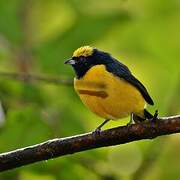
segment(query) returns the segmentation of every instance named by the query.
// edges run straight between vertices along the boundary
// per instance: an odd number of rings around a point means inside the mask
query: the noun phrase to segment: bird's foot
[[[99,136],[101,131],[101,128],[97,128],[91,133],[95,136]]]
[[[127,122],[126,126],[129,126],[133,124],[133,113],[131,113],[130,119],[128,123]]]
[[[105,121],[97,127],[93,132],[93,133],[95,136],[100,135],[101,129],[106,123],[110,121],[110,119],[105,119],[107,120],[103,120]]]
[[[133,123],[134,122],[130,121],[125,125],[128,126],[129,126],[133,124]]]

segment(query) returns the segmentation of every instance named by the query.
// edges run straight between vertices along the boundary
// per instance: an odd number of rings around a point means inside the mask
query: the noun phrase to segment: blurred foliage
[[[65,59],[69,58],[74,50],[78,47],[86,44],[94,46],[109,52],[126,64],[147,87],[155,102],[155,107],[148,107],[152,113],[155,109],[159,109],[160,115],[174,115],[180,113],[180,50],[180,0],[154,0],[150,1],[136,0],[106,0],[102,1],[92,0],[53,0],[49,1],[39,0],[12,0],[8,1],[0,0],[0,70],[5,71],[30,72],[55,76],[69,77],[73,78],[74,74],[71,68],[64,65]],[[68,136],[93,130],[102,120],[86,109],[82,104],[72,88],[61,85],[57,86],[40,82],[32,83],[27,81],[19,82],[0,78],[0,99],[1,103],[0,112],[0,151],[3,152],[38,143],[51,138]],[[108,180],[121,179],[143,179],[147,180],[176,179],[180,176],[179,168],[180,152],[179,134],[150,141],[142,141],[119,146],[99,149],[38,163],[0,174],[0,179],[39,180],[72,179],[78,180],[85,179],[104,179]],[[109,123],[105,128],[126,124],[128,119]]]

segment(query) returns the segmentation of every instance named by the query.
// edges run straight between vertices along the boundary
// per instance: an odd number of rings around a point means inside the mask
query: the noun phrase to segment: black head
[[[96,65],[100,65],[101,64],[105,65],[113,62],[113,58],[108,53],[101,51],[98,50],[89,46],[84,46],[79,48],[75,51],[74,52],[72,58],[66,61],[65,64],[70,64],[74,68],[76,75],[78,79],[84,76],[87,71],[92,67]]]

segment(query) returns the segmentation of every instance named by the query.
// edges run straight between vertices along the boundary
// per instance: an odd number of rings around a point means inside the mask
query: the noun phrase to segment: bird
[[[65,61],[65,64],[68,64],[72,66],[75,72],[74,84],[74,88],[84,105],[88,107],[91,111],[105,120],[93,132],[100,133],[101,129],[105,124],[111,120],[116,120],[130,116],[130,122],[126,125],[130,125],[134,122],[139,123],[145,120],[155,119],[157,116],[157,110],[154,115],[147,111],[146,104],[154,105],[153,101],[144,85],[133,75],[127,66],[118,60],[113,57],[108,53],[94,47],[88,46],[83,46],[75,50],[71,58]]]

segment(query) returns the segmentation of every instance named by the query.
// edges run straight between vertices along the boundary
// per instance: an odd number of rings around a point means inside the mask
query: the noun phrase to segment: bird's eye
[[[82,56],[80,56],[79,59],[80,61],[84,61],[85,58]]]
[[[79,59],[80,63],[84,65],[85,65],[89,64],[87,62],[87,58],[83,56],[80,56]]]

